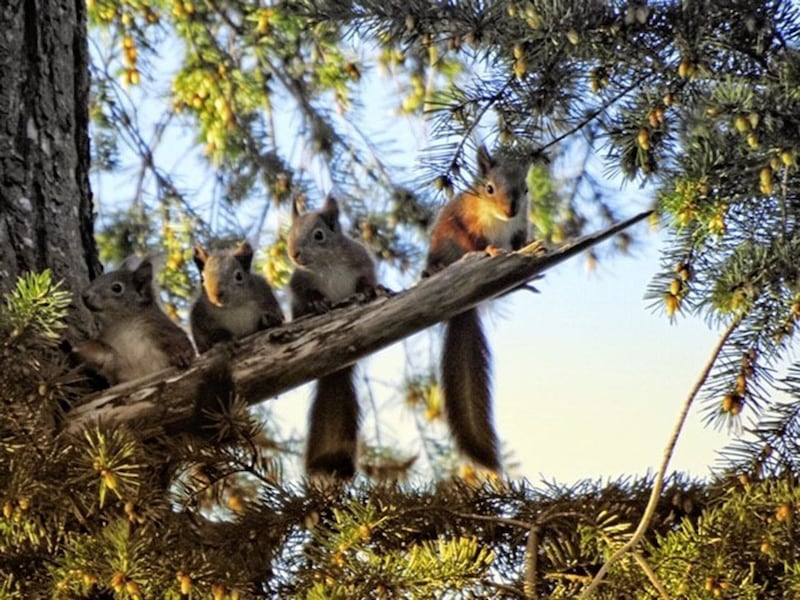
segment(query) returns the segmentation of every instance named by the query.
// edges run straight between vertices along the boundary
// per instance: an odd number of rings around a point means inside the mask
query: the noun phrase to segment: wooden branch
[[[383,297],[369,303],[338,308],[326,314],[299,319],[273,329],[255,334],[237,343],[229,358],[231,373],[238,395],[251,405],[337,370],[406,337],[447,319],[473,306],[521,286],[541,273],[647,217],[651,212],[645,212],[599,232],[579,239],[547,254],[535,243],[515,252],[492,257],[476,252],[413,287],[390,298]],[[190,429],[209,387],[208,381],[228,357],[216,348],[196,359],[191,367],[183,371],[171,369],[96,393],[66,415],[66,426],[71,430],[93,422],[137,422],[136,430],[144,435]]]
[[[701,389],[705,386],[712,369],[717,362],[729,339],[741,323],[745,314],[743,311],[731,322],[718,341],[712,353],[686,399],[671,433],[645,509],[636,529],[629,540],[617,549],[603,564],[580,594],[579,600],[588,600],[599,586],[612,566],[630,552],[635,550],[642,541],[656,512],[666,478],[667,471],[690,410]]]

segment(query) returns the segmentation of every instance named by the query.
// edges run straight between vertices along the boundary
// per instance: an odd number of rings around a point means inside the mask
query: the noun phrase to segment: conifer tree
[[[21,62],[1,61],[4,159],[0,160],[0,288],[5,293],[0,318],[0,597],[82,598],[577,597],[689,597],[785,598],[800,590],[797,539],[797,366],[775,378],[775,368],[790,358],[800,306],[798,283],[798,128],[800,124],[800,16],[792,2],[777,0],[619,2],[542,0],[434,3],[423,0],[350,2],[173,0],[93,0],[55,19],[53,4],[18,3],[0,14],[7,31],[0,52]],[[80,287],[99,272],[93,236],[106,263],[143,249],[165,256],[161,283],[178,319],[195,285],[188,264],[194,242],[248,236],[269,247],[266,272],[277,286],[288,276],[283,234],[267,222],[297,194],[318,195],[321,176],[342,190],[353,230],[403,283],[410,281],[423,253],[422,236],[442,198],[467,184],[476,139],[489,136],[508,154],[534,163],[528,178],[536,237],[554,245],[633,213],[605,176],[611,173],[654,192],[657,222],[670,233],[661,271],[654,276],[648,297],[665,318],[703,317],[726,331],[697,389],[710,425],[741,426],[744,415],[753,419],[749,437],[727,449],[718,478],[708,481],[636,479],[544,487],[474,476],[403,480],[413,467],[387,449],[375,448],[356,484],[317,488],[285,475],[297,445],[239,402],[210,417],[217,435],[178,431],[146,439],[129,427],[89,426],[76,433],[63,427],[71,407],[85,397],[87,381],[68,361],[61,344],[67,326],[88,331],[76,300]],[[386,70],[402,117],[425,119],[430,131],[420,170],[410,172],[390,162],[391,151],[366,135],[365,86]],[[215,175],[206,207],[173,168],[171,139],[191,131],[189,151]],[[426,373],[414,373],[403,394],[421,412],[436,416],[439,388]],[[612,562],[639,523],[652,490],[661,488],[640,542]],[[135,166],[134,185],[109,204],[104,182]],[[452,461],[436,439],[425,440],[436,474],[451,473]],[[86,174],[90,117],[98,220],[94,224]],[[289,113],[298,116],[297,136],[286,141],[280,125]],[[88,58],[84,17],[90,25],[92,98],[83,74]],[[624,251],[631,237],[619,235],[616,246]],[[588,587],[599,572],[606,576],[601,586]]]

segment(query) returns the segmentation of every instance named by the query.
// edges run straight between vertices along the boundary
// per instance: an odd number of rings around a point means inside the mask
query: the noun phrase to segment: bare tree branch
[[[695,399],[705,384],[713,368],[731,336],[743,320],[744,312],[735,318],[729,325],[718,341],[712,353],[686,399],[671,433],[657,474],[655,478],[647,506],[631,538],[620,547],[608,558],[581,593],[578,600],[588,600],[600,584],[612,566],[628,553],[635,550],[644,537],[656,511],[658,502],[665,482],[667,470],[690,409]],[[638,562],[655,586],[655,580],[642,562]],[[664,591],[656,586],[663,598]]]
[[[525,563],[523,586],[526,599],[531,600],[536,600],[538,596],[536,591],[538,578],[538,563],[539,541],[539,525],[535,524],[530,527],[527,540],[525,555]]]
[[[390,298],[381,298],[368,304],[348,306],[323,315],[300,319],[242,340],[230,352],[230,372],[239,395],[252,405],[337,370],[406,337],[447,319],[473,306],[519,287],[539,274],[647,217],[651,213],[645,212],[599,232],[579,239],[545,255],[537,242],[518,251],[490,258],[483,254],[475,253],[410,289]],[[208,395],[222,364],[227,372],[228,358],[222,350],[215,349],[199,358],[186,371],[168,370],[100,392],[67,414],[66,425],[70,430],[92,422],[137,422],[137,431],[144,435],[191,429],[201,407],[209,403]]]

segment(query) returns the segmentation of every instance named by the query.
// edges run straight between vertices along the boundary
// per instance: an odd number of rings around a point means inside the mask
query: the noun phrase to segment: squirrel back
[[[153,268],[150,259],[129,258],[116,270],[99,276],[87,287],[82,296],[83,302],[92,312],[98,323],[100,331],[97,339],[78,342],[75,346],[75,351],[91,370],[102,376],[111,385],[135,379],[172,366],[186,367],[194,356],[194,350],[186,333],[165,314],[159,306],[152,286]]]
[[[337,201],[328,195],[321,211],[301,214],[296,202],[293,206],[293,219],[288,238],[289,256],[295,266],[289,284],[292,297],[292,318],[320,312],[359,293],[374,297],[377,284],[374,262],[365,247],[342,232]],[[317,380],[309,417],[308,436],[305,460],[306,473],[310,476],[329,476],[348,478],[355,473],[360,410],[354,383],[354,366],[351,365]]]
[[[464,254],[474,251],[494,252],[516,250],[525,243],[528,233],[528,197],[524,171],[516,166],[498,163],[482,144],[477,153],[478,175],[472,187],[453,198],[443,209],[433,228],[424,275],[430,275],[459,260]],[[441,357],[441,378],[447,422],[459,449],[471,459],[489,469],[499,470],[498,444],[492,416],[491,375],[491,352],[484,333],[477,308],[471,308],[446,322]]]
[[[202,278],[202,291],[192,308],[190,315],[192,333],[199,352],[203,353],[219,342],[241,338],[258,331],[281,324],[285,319],[270,286],[264,278],[250,271],[253,257],[253,250],[249,243],[244,242],[232,250],[208,253],[200,244],[194,248],[194,260]]]

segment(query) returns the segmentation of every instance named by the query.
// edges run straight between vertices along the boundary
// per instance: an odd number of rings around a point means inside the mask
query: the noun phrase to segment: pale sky
[[[633,248],[633,256],[601,261],[596,272],[587,273],[581,256],[548,272],[546,278],[536,284],[542,293],[519,292],[495,303],[486,321],[495,360],[494,378],[496,426],[502,442],[520,464],[518,474],[535,481],[543,479],[570,482],[579,479],[641,474],[657,468],[684,399],[718,339],[699,317],[680,318],[672,325],[665,316],[652,314],[643,298],[649,279],[658,268],[657,237],[639,224],[639,237],[647,243]],[[363,80],[372,87],[366,98],[375,105],[361,114],[370,117],[358,126],[376,133],[393,148],[387,157],[413,166],[429,139],[425,124],[396,115],[399,98],[392,83],[367,71]],[[213,172],[189,150],[193,134],[172,130],[167,142],[157,149],[156,160],[189,189],[190,200],[203,202],[213,184]],[[699,407],[693,408],[671,466],[704,477],[729,436],[702,425]],[[287,430],[302,436],[309,392],[307,387],[274,402],[276,417]],[[410,431],[413,423],[406,410],[382,415],[382,439],[412,452],[419,449]],[[100,211],[130,199],[125,190],[132,180],[127,173],[93,178],[92,184]],[[396,348],[367,359],[369,373],[376,383],[375,390],[391,393],[380,381],[399,377],[403,372],[403,353]],[[298,116],[289,113],[276,115],[281,141],[302,162],[303,149],[297,145]],[[141,100],[138,89],[132,90],[140,121],[146,126],[156,120],[170,100],[157,94],[150,100]],[[170,85],[176,53],[155,63],[156,88]],[[288,223],[288,215],[271,216],[271,228],[281,219]],[[428,339],[434,332],[416,337],[418,345]],[[325,188],[325,175],[320,173],[318,184]],[[244,214],[241,221],[245,226],[251,221]],[[373,426],[368,416],[365,426]]]
[[[507,319],[498,320],[495,341],[497,368],[497,425],[520,459],[523,474],[532,479],[541,477],[569,482],[581,478],[611,477],[657,470],[669,437],[687,395],[719,338],[699,317],[680,318],[672,325],[664,315],[653,314],[643,298],[649,279],[659,266],[654,246],[636,252],[637,258],[620,257],[600,264],[596,273],[587,274],[578,259],[560,267],[537,285],[542,291],[539,297],[518,295]],[[694,405],[670,466],[703,477],[729,436],[703,426],[699,405]],[[640,226],[643,238],[656,238]]]

